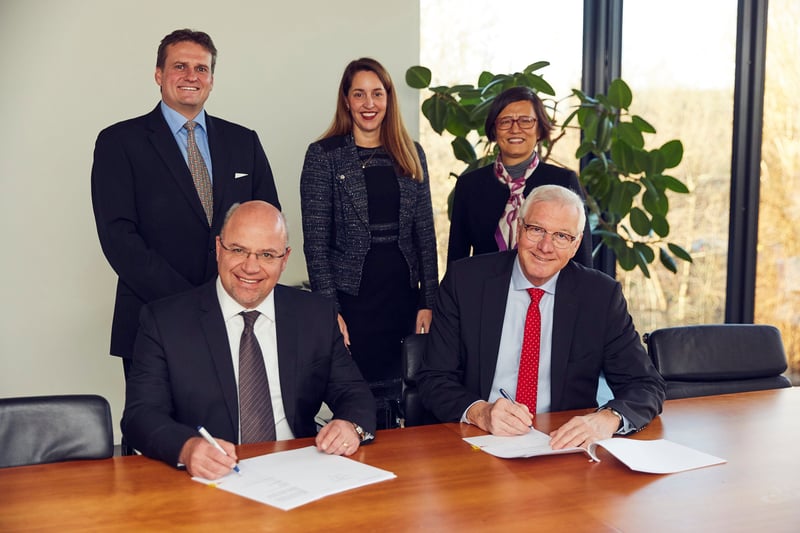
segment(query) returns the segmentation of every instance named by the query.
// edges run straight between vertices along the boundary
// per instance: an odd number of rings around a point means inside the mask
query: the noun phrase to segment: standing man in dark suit
[[[376,425],[374,398],[345,346],[338,325],[336,304],[326,297],[277,284],[291,253],[284,216],[273,206],[260,200],[233,206],[215,243],[219,277],[200,287],[144,306],[131,374],[127,382],[122,431],[130,444],[147,456],[175,465],[183,463],[191,474],[213,479],[229,472],[237,460],[233,443],[311,437],[316,433],[315,416],[324,400],[336,416],[316,434],[316,445],[322,452],[351,456],[363,441],[371,439]],[[244,381],[253,377],[244,362],[248,359],[246,334],[255,335],[258,354],[264,397],[260,408],[251,411]],[[198,436],[197,426],[204,426],[224,449],[227,456]],[[247,437],[255,419],[259,427],[271,435]],[[269,412],[268,420],[258,418]]]
[[[167,34],[158,47],[155,80],[161,89],[161,102],[149,114],[112,125],[100,133],[96,142],[91,179],[93,208],[99,239],[105,255],[118,277],[111,338],[111,354],[122,357],[126,376],[129,370],[140,309],[145,303],[201,285],[216,275],[214,239],[219,232],[224,214],[233,203],[259,198],[280,207],[269,163],[255,131],[206,114],[204,105],[212,89],[217,50],[207,33],[183,29]]]
[[[517,227],[518,250],[477,256],[452,263],[441,285],[436,302],[426,354],[418,377],[424,404],[442,421],[463,421],[497,435],[523,434],[533,425],[534,413],[595,407],[599,376],[603,371],[615,398],[593,413],[575,417],[551,434],[551,447],[586,446],[593,441],[641,429],[660,413],[665,394],[664,382],[652,364],[637,335],[619,283],[604,274],[571,261],[579,246],[585,222],[584,204],[576,193],[554,184],[534,188],[523,204]]]

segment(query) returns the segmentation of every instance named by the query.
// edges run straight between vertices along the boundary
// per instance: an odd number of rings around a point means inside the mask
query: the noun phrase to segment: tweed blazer
[[[312,290],[336,299],[336,291],[358,295],[364,263],[370,244],[367,189],[364,174],[353,137],[349,134],[327,138],[311,144],[306,153],[300,182],[304,251]],[[420,288],[419,308],[432,308],[438,284],[437,252],[432,210],[429,179],[424,151],[416,144],[424,174],[422,183],[407,176],[398,176],[400,197],[398,246],[407,263],[410,275],[409,285]]]

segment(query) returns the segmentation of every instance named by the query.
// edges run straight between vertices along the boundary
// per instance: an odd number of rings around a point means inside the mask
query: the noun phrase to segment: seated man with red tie
[[[353,455],[361,443],[372,438],[376,424],[375,400],[345,346],[338,326],[336,304],[323,296],[277,284],[291,253],[284,215],[275,207],[261,200],[234,205],[229,211],[215,244],[219,276],[204,286],[145,305],[142,311],[131,371],[127,383],[122,429],[127,442],[145,455],[174,465],[183,464],[191,474],[213,480],[231,471],[236,461],[235,444],[316,436],[316,447],[329,454]],[[334,413],[334,418],[317,433],[315,416],[324,401]],[[223,451],[199,436],[197,427],[204,427]]]
[[[602,273],[571,261],[579,246],[585,222],[584,202],[574,192],[554,184],[534,188],[525,201],[517,225],[518,250],[488,254],[460,260],[450,265],[438,292],[426,353],[417,379],[425,406],[442,421],[467,422],[495,435],[525,434],[535,423],[534,413],[596,407],[598,377],[602,371],[615,397],[592,414],[574,417],[550,435],[553,449],[587,445],[594,441],[641,429],[660,413],[665,396],[665,383],[653,366],[634,327],[619,283]]]

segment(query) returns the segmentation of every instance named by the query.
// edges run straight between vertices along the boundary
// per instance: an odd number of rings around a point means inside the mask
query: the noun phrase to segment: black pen
[[[517,402],[502,388],[500,388],[499,391],[502,396],[506,399],[516,404]],[[529,428],[533,430],[533,425],[530,425]]]

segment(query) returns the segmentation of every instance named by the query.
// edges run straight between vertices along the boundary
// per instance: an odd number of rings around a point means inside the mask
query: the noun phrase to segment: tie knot
[[[243,317],[245,328],[252,330],[255,322],[260,314],[259,311],[243,311],[239,314]]]
[[[545,292],[543,289],[535,288],[528,288],[527,291],[530,294],[531,302],[537,305],[540,301]]]
[[[184,126],[187,130],[191,132],[195,127],[197,123],[195,121],[191,120],[189,121],[187,121]]]

